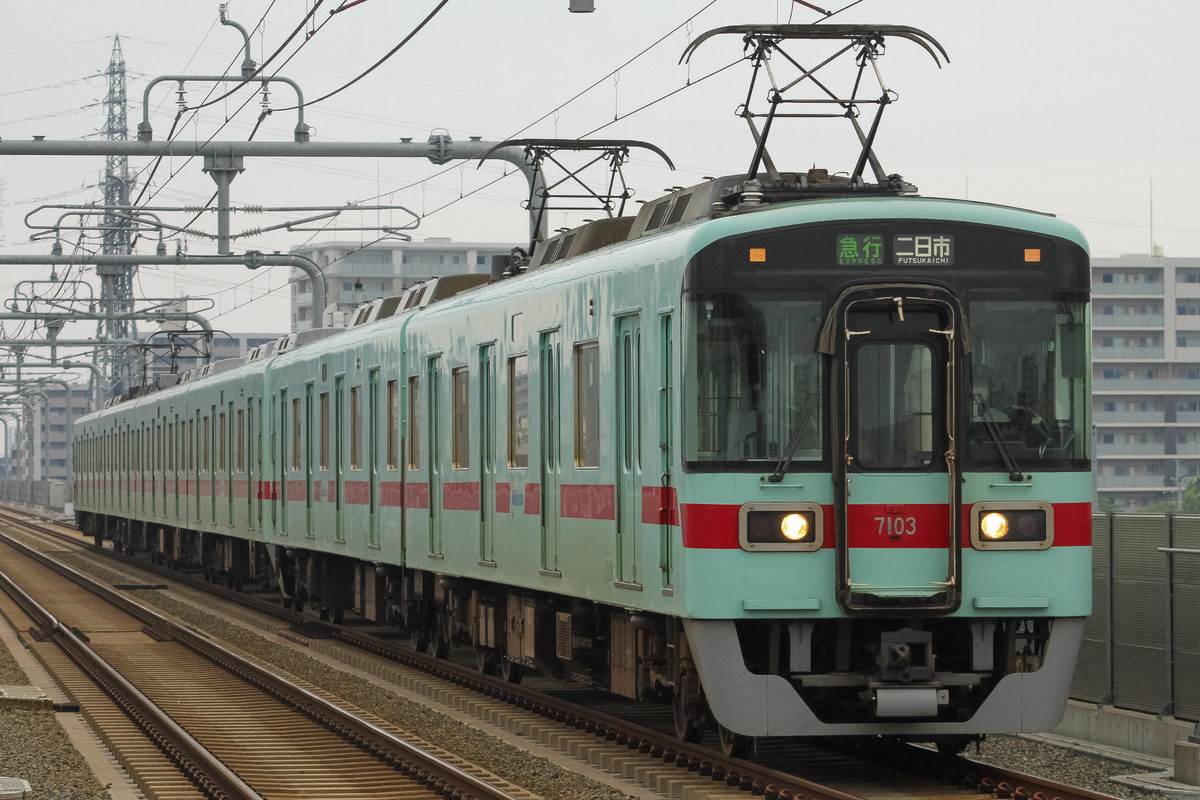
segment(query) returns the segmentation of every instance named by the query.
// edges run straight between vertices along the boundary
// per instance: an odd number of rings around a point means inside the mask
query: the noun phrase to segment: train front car
[[[709,711],[728,750],[757,735],[889,734],[956,745],[982,733],[1044,730],[1057,724],[1063,712],[1085,616],[1090,613],[1090,505],[1089,276],[1086,243],[1074,227],[1045,215],[980,204],[909,197],[800,202],[710,222],[683,274],[680,509],[687,589],[686,642],[677,670],[676,720],[681,736],[696,738]]]

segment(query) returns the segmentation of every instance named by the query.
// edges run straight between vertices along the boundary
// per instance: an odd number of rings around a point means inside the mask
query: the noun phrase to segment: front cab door
[[[953,297],[937,287],[892,285],[855,288],[843,294],[832,310],[822,335],[825,351],[834,356],[833,400],[835,513],[839,603],[848,613],[893,614],[900,612],[949,613],[957,609],[961,599],[960,494],[954,434],[962,312]]]

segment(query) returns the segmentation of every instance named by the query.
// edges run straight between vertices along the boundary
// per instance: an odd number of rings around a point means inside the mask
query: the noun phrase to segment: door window
[[[886,470],[927,468],[934,461],[933,362],[931,349],[923,343],[870,343],[860,345],[853,354],[854,394],[856,409],[853,422],[856,459],[863,468]]]

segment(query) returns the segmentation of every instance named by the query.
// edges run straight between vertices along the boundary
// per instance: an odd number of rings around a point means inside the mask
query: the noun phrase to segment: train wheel
[[[477,669],[481,674],[488,675],[493,675],[497,672],[496,665],[496,652],[491,648],[485,647],[481,645],[476,645],[475,649]]]
[[[442,620],[439,618],[435,623],[429,635],[427,652],[435,658],[444,659],[448,656],[449,643]]]
[[[695,679],[685,672],[675,687],[672,702],[676,736],[686,742],[699,743],[703,737],[704,729],[696,709],[696,702],[689,702],[689,696],[695,692],[691,684]]]
[[[749,755],[753,739],[751,737],[735,733],[718,723],[718,732],[722,751],[727,756],[733,758],[744,758]]]
[[[514,684],[520,684],[523,674],[523,666],[506,658],[500,658],[500,668],[501,676],[506,682]]]

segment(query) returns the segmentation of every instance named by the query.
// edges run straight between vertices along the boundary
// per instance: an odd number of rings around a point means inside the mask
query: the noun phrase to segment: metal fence
[[[1093,613],[1087,624],[1071,695],[1076,699],[1145,713],[1200,721],[1200,516],[1176,514],[1093,514]]]

